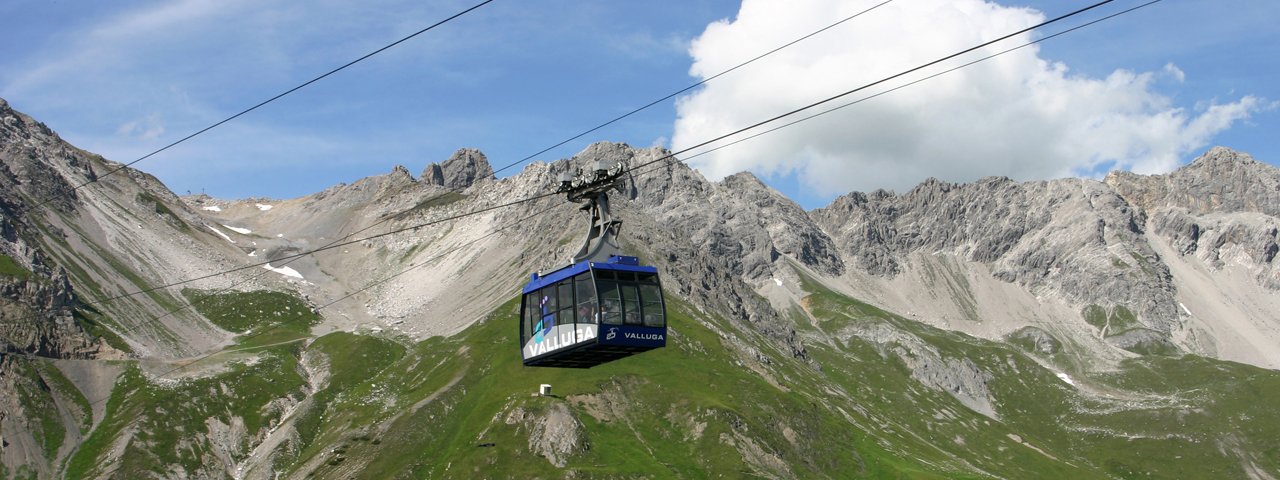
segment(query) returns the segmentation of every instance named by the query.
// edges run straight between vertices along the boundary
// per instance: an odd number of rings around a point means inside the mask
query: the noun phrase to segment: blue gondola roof
[[[592,269],[601,270],[612,270],[648,273],[657,273],[657,268],[650,266],[641,266],[637,257],[625,256],[611,256],[607,262],[592,262],[584,261],[562,268],[541,276],[536,273],[531,275],[531,281],[523,288],[523,293],[530,293],[546,286],[574,276]]]

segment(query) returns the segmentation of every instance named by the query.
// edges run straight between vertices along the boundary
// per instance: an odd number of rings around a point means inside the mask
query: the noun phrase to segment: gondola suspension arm
[[[622,253],[618,241],[622,220],[614,218],[611,213],[608,195],[610,191],[625,193],[625,162],[616,162],[611,165],[607,159],[597,159],[592,171],[585,174],[579,169],[576,176],[569,170],[563,171],[558,193],[565,193],[569,201],[584,204],[581,209],[590,215],[590,225],[582,245],[573,256],[570,263],[585,261],[602,262],[606,261],[611,257]]]

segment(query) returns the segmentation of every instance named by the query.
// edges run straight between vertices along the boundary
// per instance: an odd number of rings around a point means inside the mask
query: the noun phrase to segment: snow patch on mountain
[[[234,244],[236,242],[227,235],[221,231],[214,227],[210,225],[206,225],[209,229],[223,238],[227,241]]]
[[[1056,376],[1069,385],[1075,386],[1075,382],[1073,380],[1068,374],[1060,372],[1056,372]]]
[[[305,279],[299,272],[292,268],[287,266],[281,267],[274,267],[269,263],[262,267],[285,276],[300,279]]]

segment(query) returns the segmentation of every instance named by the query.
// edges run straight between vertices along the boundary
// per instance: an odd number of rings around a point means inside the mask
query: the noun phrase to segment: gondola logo
[[[595,325],[577,325],[567,324],[554,326],[548,329],[545,335],[541,330],[525,346],[525,358],[530,358],[595,339],[597,334]]]
[[[535,327],[536,332],[534,337],[535,343],[541,343],[546,335],[550,333],[555,324],[554,315],[549,313],[547,308],[547,304],[549,300],[549,296],[543,296],[540,302],[540,307],[543,317]]]
[[[650,328],[624,327],[609,327],[600,341],[622,345],[645,346],[660,345],[665,342],[665,332],[661,329]]]
[[[653,341],[660,340],[664,340],[664,335],[656,333],[642,333],[624,332],[624,338],[631,340]]]

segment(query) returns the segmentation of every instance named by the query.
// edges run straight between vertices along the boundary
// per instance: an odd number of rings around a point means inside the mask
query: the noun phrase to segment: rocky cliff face
[[[77,197],[69,180],[43,160],[50,155],[65,159],[64,167],[76,174],[73,178],[95,178],[92,170],[77,151],[65,145],[50,151],[41,149],[44,139],[55,136],[47,127],[11,109],[4,101],[0,101],[0,180],[0,263],[4,263],[0,277],[0,352],[33,354],[53,358],[93,358],[102,346],[102,342],[89,334],[74,320],[72,310],[79,305],[76,294],[64,268],[51,264],[46,253],[35,240],[42,235],[27,214],[35,203],[66,212],[72,211]]]
[[[188,309],[173,309],[175,292],[163,291],[116,300],[109,299],[173,279],[226,267],[230,254],[238,253],[211,232],[205,220],[189,209],[153,177],[129,168],[99,179],[99,173],[117,169],[119,165],[71,146],[42,124],[0,102],[0,207],[5,215],[0,226],[0,251],[8,255],[18,270],[32,275],[4,289],[13,298],[25,298],[57,324],[72,325],[72,310],[81,310],[96,323],[97,335],[121,338],[117,347],[150,354],[168,354],[198,351],[223,342],[225,337]],[[19,343],[35,341],[28,332]],[[49,331],[38,327],[30,331]]]
[[[1280,216],[1280,176],[1276,168],[1253,159],[1250,155],[1223,147],[1214,147],[1191,163],[1169,174],[1145,176],[1123,171],[1111,172],[1104,182],[1140,209],[1155,211],[1168,208],[1182,208],[1193,214],[1253,212],[1275,217]]]
[[[494,172],[485,155],[476,149],[460,149],[446,161],[439,164],[433,163],[428,165],[421,175],[421,181],[431,184],[442,186],[454,190],[462,190],[479,181],[488,181],[494,179]]]
[[[100,338],[88,332],[73,314],[79,300],[65,270],[53,263],[40,243],[47,227],[27,214],[41,204],[63,214],[74,212],[76,197],[71,183],[43,160],[50,153],[68,160],[63,166],[79,175],[92,177],[92,170],[67,146],[50,151],[42,149],[43,140],[55,136],[48,128],[13,110],[0,98],[0,279],[0,393],[0,463],[15,470],[14,475],[28,474],[42,478],[51,478],[56,461],[62,457],[55,446],[52,450],[45,448],[51,436],[63,437],[64,430],[77,429],[75,424],[88,413],[80,410],[73,416],[67,408],[71,399],[52,390],[48,376],[57,374],[39,369],[31,358],[62,359],[66,358],[93,359],[105,350],[113,352],[105,358],[119,358],[118,354]]]
[[[1143,176],[1125,172],[1112,172],[1105,182],[1133,204],[1146,212],[1155,233],[1165,238],[1171,247],[1182,256],[1194,256],[1215,270],[1221,270],[1231,263],[1247,268],[1259,284],[1271,290],[1280,290],[1280,262],[1275,261],[1280,248],[1277,226],[1280,215],[1280,173],[1275,168],[1252,159],[1249,155],[1217,146],[1184,168],[1168,175]]]
[[[859,268],[873,276],[891,279],[903,273],[905,264],[928,264],[921,257],[947,257],[957,259],[961,269],[981,268],[977,276],[1014,284],[1037,298],[1057,298],[1077,312],[1089,305],[1122,306],[1137,313],[1144,327],[1106,338],[1111,344],[1127,348],[1154,343],[1161,345],[1180,324],[1172,277],[1144,239],[1145,216],[1102,183],[1076,179],[1020,183],[1004,178],[990,178],[963,185],[930,180],[901,196],[882,191],[869,194],[854,193],[837,199],[831,206],[813,211],[813,216],[835,238],[841,252],[854,260]],[[972,322],[987,323],[985,335],[1003,335],[1028,324],[1027,319],[1005,318],[982,307],[991,301],[978,298],[968,280],[949,283],[936,294],[954,298],[963,307],[959,314]],[[1077,323],[1079,318],[1057,317],[1053,323]],[[991,324],[1005,324],[999,333],[990,330]]]
[[[1235,348],[1242,326],[1224,320],[1225,314],[1194,316],[1185,298],[1197,287],[1186,275],[1175,275],[1162,246],[1170,245],[1212,270],[1229,263],[1244,265],[1260,285],[1273,290],[1276,281],[1276,169],[1225,149],[1215,149],[1186,167],[1168,175],[1145,177],[1115,173],[1105,182],[1076,179],[1018,183],[1006,178],[990,178],[966,185],[930,180],[901,195],[883,191],[847,194],[826,207],[808,213],[746,172],[712,183],[677,162],[667,162],[636,173],[628,208],[637,207],[655,223],[642,223],[638,239],[653,250],[654,262],[669,267],[679,292],[731,311],[785,340],[795,333],[786,316],[788,291],[794,292],[792,265],[885,308],[915,313],[918,320],[998,340],[1030,328],[1046,336],[1041,343],[1059,342],[1063,336],[1089,357],[1121,359],[1129,352],[1185,350],[1276,367],[1280,359],[1268,354],[1234,354],[1246,350],[1266,351],[1269,347]],[[623,159],[642,164],[662,156],[664,151],[634,150],[615,144],[596,144],[577,157]],[[1270,331],[1280,318],[1260,307],[1236,314],[1251,318],[1248,331]],[[1265,334],[1265,344],[1280,347],[1280,338]],[[651,232],[650,226],[673,233],[666,239]],[[699,293],[698,283],[714,294]],[[798,353],[804,346],[791,339]],[[739,280],[754,291],[742,291]],[[690,265],[709,266],[697,272]]]
[[[1144,315],[1165,327],[1176,318],[1176,310],[1169,305],[1169,278],[1161,269],[1118,269],[1119,262],[1153,256],[1140,240],[1144,220],[1118,196],[1098,183],[1080,180],[1017,183],[1005,178],[988,178],[966,186],[930,180],[901,196],[881,191],[868,195],[856,193],[836,199],[831,206],[812,212],[819,222],[838,239],[844,253],[857,259],[859,267],[874,275],[898,275],[905,260],[912,252],[947,253],[968,261],[990,265],[996,278],[1033,290],[1046,288],[1060,293],[1070,300],[1083,303],[1140,305]]]

